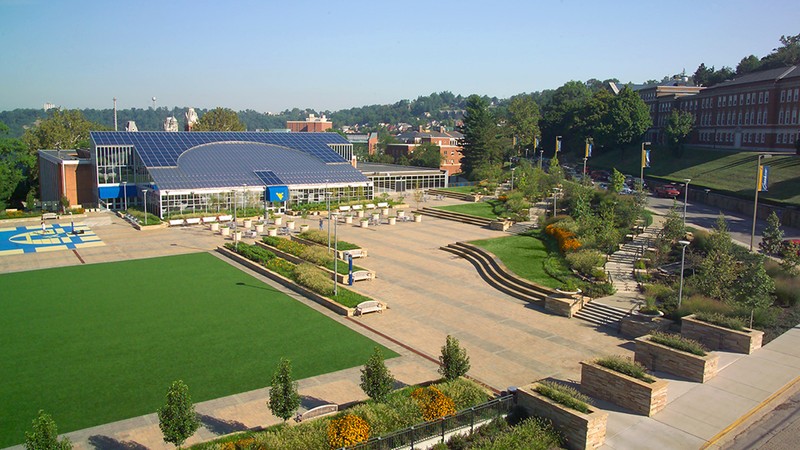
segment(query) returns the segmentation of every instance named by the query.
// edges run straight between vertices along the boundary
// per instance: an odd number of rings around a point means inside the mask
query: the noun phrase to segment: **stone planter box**
[[[277,236],[277,232],[278,232],[277,228],[271,227],[267,229],[267,232],[269,236]]]
[[[534,391],[538,383],[533,384],[522,387],[517,391],[517,404],[523,407],[530,415],[534,415],[548,419],[552,422],[555,428],[564,435],[566,448],[571,449],[594,449],[603,445],[605,438],[608,412],[590,410],[588,415],[560,405]]]
[[[301,233],[306,232],[309,230],[310,227],[311,226],[303,224],[305,225],[300,225],[300,229],[299,227]]]
[[[356,217],[361,218],[363,218],[365,213],[364,212],[363,210],[356,210]]]
[[[399,218],[405,217],[405,211],[401,209],[396,211],[396,216]]]
[[[671,320],[660,317],[649,319],[631,315],[623,318],[620,322],[620,331],[625,337],[634,338],[646,335],[651,333],[654,331],[667,331],[674,322]]]
[[[696,340],[702,343],[710,349],[715,350],[729,351],[739,353],[749,354],[762,346],[763,335],[762,331],[747,328],[743,331],[734,330],[712,324],[695,319],[694,314],[681,319],[681,335],[688,338]]]
[[[422,215],[418,214],[415,214],[414,217],[414,222],[420,223],[422,220]]]
[[[483,195],[479,194],[472,194],[470,195],[466,195],[466,199],[469,201],[474,202],[478,202],[482,200]]]
[[[264,230],[264,224],[258,223],[260,224],[256,224],[255,228],[257,233],[262,234]]]
[[[274,224],[277,226],[279,226],[283,224],[283,217],[281,216],[278,216],[274,217]]]
[[[555,296],[551,295],[545,298],[545,308],[546,310],[558,315],[570,318],[584,306],[590,299],[575,293],[575,296],[571,297],[560,295]]]
[[[651,370],[664,372],[685,378],[691,381],[703,383],[714,377],[717,373],[718,369],[719,356],[710,352],[704,356],[700,356],[678,350],[650,341],[650,335],[636,338],[635,360]]]
[[[233,237],[234,241],[241,241],[242,237],[242,231],[236,231],[233,233]]]
[[[210,224],[211,228],[210,227],[211,231],[215,232],[219,231],[220,227],[219,223],[217,223],[215,222]]]
[[[228,227],[221,227],[220,230],[222,236],[225,237],[230,236],[230,231],[232,230]]]
[[[250,229],[252,226],[252,220],[250,219],[244,219],[243,222],[243,227],[246,229]]]
[[[509,229],[513,224],[513,221],[507,220],[495,220],[490,223],[489,228],[493,230],[505,231]]]
[[[367,220],[361,220],[360,223],[361,228],[368,228],[369,226],[369,221]]]
[[[348,216],[344,216],[345,224],[352,224],[353,222],[353,217],[349,215]]]
[[[295,228],[295,221],[291,220],[288,220],[286,223],[286,227],[290,230],[294,230]]]
[[[387,207],[383,207],[385,208],[381,208],[381,214],[384,216],[388,216],[389,214],[389,208]]]
[[[664,408],[667,403],[667,391],[668,381],[657,379],[651,384],[638,379],[609,369],[591,362],[582,362],[580,389],[586,394],[592,397],[605,400],[643,415],[652,416]]]
[[[388,217],[388,225],[396,225],[396,217]]]

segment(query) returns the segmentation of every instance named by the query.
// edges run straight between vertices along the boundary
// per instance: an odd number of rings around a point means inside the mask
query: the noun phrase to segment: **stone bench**
[[[217,222],[217,217],[213,216],[209,217],[204,217],[203,216],[202,221],[204,224],[215,223]]]
[[[222,216],[219,216],[219,221],[222,222],[228,222],[232,221],[233,217],[230,215],[226,215]]]
[[[375,312],[382,313],[383,307],[381,303],[373,300],[374,301],[366,301],[358,304],[355,309],[355,315],[359,316],[366,313]]]
[[[356,281],[365,281],[363,280],[371,281],[373,277],[372,272],[365,270],[362,270],[358,271],[354,271],[352,274],[354,283]]]
[[[298,413],[295,418],[295,422],[300,422],[311,419],[331,414],[338,412],[338,405],[334,404],[328,404],[324,405],[318,406],[302,413]]]
[[[170,219],[169,222],[169,226],[180,226],[184,225],[184,219]]]
[[[388,202],[379,202],[381,203],[377,203],[377,207],[380,208],[388,208],[389,206]]]
[[[201,218],[187,218],[185,221],[187,225],[196,225],[201,223]]]
[[[42,216],[42,220],[55,220],[59,219],[59,215],[56,213],[43,213]]]
[[[346,251],[342,252],[343,258],[343,259],[347,259],[348,255],[354,259],[358,258],[362,258],[367,256],[367,252],[362,249],[353,249]]]

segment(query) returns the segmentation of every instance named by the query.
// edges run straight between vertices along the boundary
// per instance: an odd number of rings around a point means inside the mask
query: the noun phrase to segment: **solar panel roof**
[[[303,151],[326,163],[337,163],[345,161],[343,157],[330,148],[328,144],[350,144],[347,140],[337,133],[275,133],[253,132],[131,132],[92,131],[91,138],[96,146],[133,146],[144,164],[149,168],[175,166],[180,155],[189,149],[199,145],[217,142],[251,142],[277,145]]]
[[[149,168],[148,170],[160,190],[181,189],[201,189],[230,188],[244,185],[257,186],[282,185],[309,185],[327,183],[350,183],[355,184],[368,182],[367,178],[348,163],[326,163],[306,152],[277,145],[254,142],[213,142],[191,148],[179,156],[174,166]]]

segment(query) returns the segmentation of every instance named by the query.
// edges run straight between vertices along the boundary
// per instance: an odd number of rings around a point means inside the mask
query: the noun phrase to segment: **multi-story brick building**
[[[400,134],[396,138],[401,142],[386,145],[385,153],[396,158],[413,154],[415,148],[424,143],[431,143],[439,147],[442,158],[439,169],[445,171],[448,176],[461,173],[462,148],[458,145],[458,141],[464,136],[459,132],[455,131],[447,131],[443,126],[437,131],[423,131],[421,126],[418,131],[413,131]]]
[[[286,121],[286,127],[292,132],[323,132],[332,128],[332,122],[326,118],[326,116],[317,117],[313,114],[310,114],[304,121]]]

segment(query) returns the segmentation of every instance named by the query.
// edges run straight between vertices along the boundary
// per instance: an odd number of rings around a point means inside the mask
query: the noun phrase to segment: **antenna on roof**
[[[117,113],[117,99],[115,96],[113,99],[113,106],[114,112],[113,110],[114,118],[114,130],[117,131],[118,131]]]

